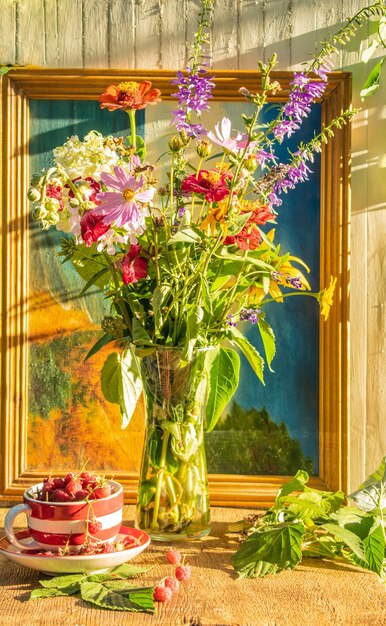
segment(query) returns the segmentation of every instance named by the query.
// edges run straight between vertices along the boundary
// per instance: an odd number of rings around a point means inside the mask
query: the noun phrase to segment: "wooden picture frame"
[[[2,170],[2,226],[1,285],[2,309],[1,368],[0,500],[19,499],[24,489],[42,479],[42,473],[26,470],[26,431],[28,384],[27,353],[27,305],[25,295],[28,290],[28,222],[29,204],[25,195],[29,184],[28,157],[29,129],[29,99],[67,100],[95,100],[107,85],[127,80],[128,71],[122,70],[69,70],[20,68],[3,76],[1,88]],[[322,285],[328,285],[331,274],[338,278],[333,307],[328,322],[320,322],[319,405],[319,476],[311,478],[311,485],[321,489],[346,489],[348,480],[348,320],[350,127],[344,126],[324,148],[321,157],[321,179],[320,280]],[[215,505],[264,506],[271,504],[276,491],[287,478],[282,476],[211,475],[210,480],[211,503]],[[351,99],[351,74],[330,73],[328,87],[321,102],[322,122],[326,124],[343,110],[349,108]],[[239,88],[244,87],[253,92],[259,91],[260,74],[247,71],[219,71],[215,72],[216,82],[215,99],[227,101],[240,99]],[[176,73],[162,70],[130,70],[131,80],[149,80],[162,91],[163,99],[170,99],[174,89],[170,82]],[[274,102],[285,101],[293,74],[289,72],[274,72],[272,76],[280,82],[283,89],[270,98]],[[124,484],[127,500],[134,502],[138,477],[133,473],[122,473],[114,477]]]

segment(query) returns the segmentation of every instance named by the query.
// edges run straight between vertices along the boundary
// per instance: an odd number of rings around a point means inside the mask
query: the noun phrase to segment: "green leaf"
[[[370,570],[375,572],[379,575],[381,575],[383,569],[385,557],[385,541],[384,532],[381,524],[363,540],[363,545],[368,565],[366,567]]]
[[[197,229],[193,229],[193,227],[184,227],[179,230],[169,239],[169,243],[185,242],[190,243],[196,243],[202,241],[204,235]]]
[[[155,333],[158,337],[162,336],[161,333],[161,328],[164,322],[163,320],[162,309],[165,305],[166,300],[170,294],[170,285],[160,285],[155,288],[153,294],[153,307],[154,319]]]
[[[5,75],[15,67],[12,65],[1,65],[0,68],[0,76],[4,76]]]
[[[273,331],[270,325],[264,320],[259,318],[258,325],[263,343],[267,362],[268,368],[273,372],[271,367],[271,363],[275,355],[276,350],[275,343],[275,336]]]
[[[82,297],[88,290],[92,285],[97,283],[101,277],[107,273],[108,272],[108,268],[103,268],[89,279],[86,284],[83,288],[78,297]]]
[[[156,491],[156,487],[154,482],[146,480],[148,481],[142,481],[139,488],[138,497],[138,505],[142,507],[146,507],[153,499]]]
[[[104,397],[109,402],[119,404],[120,400],[118,389],[119,380],[121,376],[121,364],[120,355],[116,352],[111,352],[105,361],[101,371],[101,386]]]
[[[241,545],[233,557],[232,561],[235,569],[240,577],[262,577],[270,573],[276,573],[286,569],[292,569],[301,561],[302,553],[301,548],[305,530],[303,523],[290,523],[286,522],[273,526],[267,526],[255,532],[245,541]]]
[[[71,262],[76,271],[86,282],[91,279],[103,269],[107,268],[102,256],[98,253],[97,254],[95,244],[90,247],[80,244],[77,247],[71,258]],[[95,285],[101,290],[109,283],[109,273],[104,273],[95,281]]]
[[[76,592],[76,589],[70,593],[67,593],[65,587],[64,589],[54,588],[46,588],[42,587],[44,588],[39,588],[35,589],[30,593],[29,600],[44,598],[50,597],[65,596],[71,595]]]
[[[200,325],[202,321],[204,314],[202,307],[195,305],[189,310],[186,321],[186,341],[182,356],[182,359],[188,362],[191,360],[195,344],[196,344],[200,329]]]
[[[137,364],[136,358],[129,346],[123,353],[121,360],[120,377],[118,381],[118,393],[121,416],[121,429],[126,428],[130,422],[135,410],[137,403],[142,392],[142,381]]]
[[[115,340],[115,338],[111,335],[108,333],[104,333],[106,334],[102,335],[90,350],[84,359],[84,361],[86,361],[90,358],[106,345],[111,342]]]
[[[143,343],[147,344],[151,342],[151,338],[141,323],[133,316],[132,325],[132,334],[133,342],[142,344]]]
[[[271,265],[249,254],[247,258],[243,259],[240,255],[234,254],[227,252],[223,249],[221,252],[221,258],[223,258],[236,261],[240,261],[244,262],[245,261],[254,265],[260,268],[272,270],[275,269]]]
[[[230,334],[229,338],[232,343],[239,348],[247,359],[250,365],[255,373],[263,384],[265,384],[263,375],[264,361],[260,354],[256,349],[240,331],[234,327],[230,327]]]
[[[248,220],[252,214],[253,213],[249,212],[237,216],[232,222],[228,229],[228,234],[231,235],[235,235],[239,233],[246,224]]]
[[[143,567],[132,565],[128,563],[123,564],[118,566],[112,569],[109,573],[110,577],[114,576],[115,577],[119,577],[123,579],[136,577],[151,570],[152,566],[147,567]]]
[[[360,93],[360,98],[361,96],[362,101],[367,97],[373,94],[378,90],[380,83],[380,77],[383,63],[386,57],[383,57],[374,67],[370,73]]]
[[[221,347],[208,359],[209,371],[209,388],[206,409],[206,431],[209,432],[213,429],[226,406],[236,391],[239,379],[240,363],[239,355],[233,350]]]
[[[101,383],[102,391],[106,400],[120,406],[121,416],[121,427],[126,428],[130,421],[141,393],[142,391],[142,381],[137,366],[136,359],[131,349],[127,347],[122,356],[115,352],[111,353],[107,358],[102,368],[101,375]]]
[[[83,600],[104,608],[112,610],[139,612],[139,611],[153,613],[155,612],[155,607],[153,599],[153,593],[154,589],[152,587],[142,588],[133,586],[121,580],[115,581],[108,581],[104,583],[88,582],[81,583],[81,595]]]
[[[359,508],[366,511],[371,511],[377,508],[382,509],[386,508],[386,455],[380,465],[360,486],[357,490],[348,495],[348,498],[355,501]]]
[[[275,508],[277,508],[276,505],[281,506],[286,497],[291,493],[301,491],[299,492],[304,492],[305,485],[308,481],[309,477],[308,473],[303,470],[299,470],[296,474],[291,480],[284,483],[277,493],[275,501]]]
[[[374,54],[379,45],[379,41],[378,39],[374,39],[369,46],[362,51],[361,56],[361,60],[363,63],[367,63]]]
[[[322,525],[319,527],[331,533],[336,540],[344,544],[362,561],[366,562],[367,560],[364,551],[363,544],[360,538],[354,533],[345,528],[333,523],[327,523]]]

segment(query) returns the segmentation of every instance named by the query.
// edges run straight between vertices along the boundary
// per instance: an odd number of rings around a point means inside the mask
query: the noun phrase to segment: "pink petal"
[[[107,186],[117,190],[118,191],[122,191],[122,187],[120,183],[113,175],[106,173],[102,173],[101,176],[101,181]]]
[[[114,173],[118,181],[119,181],[123,188],[125,188],[130,187],[131,181],[134,178],[128,174],[123,168],[119,166],[115,166],[114,169]]]

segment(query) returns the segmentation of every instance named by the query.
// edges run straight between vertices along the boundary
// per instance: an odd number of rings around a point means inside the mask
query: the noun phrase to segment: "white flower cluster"
[[[113,168],[120,163],[121,159],[119,154],[113,148],[109,146],[104,137],[96,131],[90,131],[85,137],[82,142],[77,135],[70,137],[62,146],[58,147],[53,150],[54,157],[56,164],[62,166],[71,179],[80,177],[84,179],[88,177],[96,178],[100,177],[101,172],[113,172]]]

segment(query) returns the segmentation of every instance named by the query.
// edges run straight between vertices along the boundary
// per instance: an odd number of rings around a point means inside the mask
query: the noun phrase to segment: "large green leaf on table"
[[[300,562],[302,555],[302,543],[305,532],[305,526],[301,523],[296,523],[287,522],[273,526],[268,526],[255,532],[246,540],[241,545],[238,550],[234,555],[232,559],[234,567],[239,576],[243,578],[250,577],[262,577],[268,574],[277,573],[285,569],[292,569]]]
[[[304,491],[305,486],[309,479],[309,476],[307,472],[303,470],[298,470],[295,476],[290,480],[284,483],[277,493],[275,501],[275,509],[277,504],[280,508],[283,503],[283,499],[290,494],[294,492],[300,492]]]
[[[98,583],[96,582],[87,582],[81,583],[80,589],[83,600],[107,609],[136,612],[140,611],[154,613],[155,609],[153,598],[154,589],[152,587],[142,588],[130,585],[124,580],[116,580]]]
[[[263,371],[264,367],[264,360],[256,349],[248,340],[238,329],[234,327],[230,327],[229,332],[228,338],[236,347],[240,349],[248,361],[253,370],[263,384],[265,384],[264,381]]]
[[[303,492],[297,495],[291,496],[287,496],[285,500],[289,511],[299,518],[303,520],[308,524],[312,524],[313,520],[320,518],[325,518],[329,515],[330,511],[336,507],[341,505],[344,499],[343,492],[332,493],[320,491],[313,489],[305,488]]]
[[[234,350],[220,347],[207,357],[207,365],[209,374],[208,377],[209,386],[206,410],[206,429],[208,433],[214,428],[223,411],[235,392],[239,381],[240,363],[239,355]]]
[[[383,57],[374,67],[370,73],[360,93],[360,98],[361,96],[362,101],[367,97],[375,93],[379,89],[380,83],[380,79],[383,63],[386,57]]]
[[[50,597],[67,596],[71,595],[77,591],[76,587],[70,594],[66,589],[54,588],[56,587],[50,588],[46,588],[43,587],[32,590],[28,599],[30,600]]]
[[[385,541],[384,532],[380,523],[363,541],[363,546],[366,559],[366,563],[354,555],[352,555],[351,561],[359,566],[374,572],[381,576],[385,568],[386,563],[385,558]]]
[[[367,562],[362,541],[356,534],[345,528],[333,523],[328,523],[320,525],[320,527],[328,532],[339,542],[349,548],[356,557],[362,561]]]
[[[107,358],[102,368],[101,375],[101,383],[102,391],[107,401],[119,405],[122,419],[121,427],[126,428],[130,421],[135,409],[138,400],[142,391],[142,381],[139,372],[136,359],[130,348],[127,348],[121,356],[115,352],[111,353]]]
[[[276,350],[275,343],[275,336],[273,331],[270,325],[263,319],[259,318],[258,325],[263,343],[268,367],[270,371],[274,371],[271,367],[271,363],[275,355]]]
[[[348,495],[348,498],[354,500],[358,507],[366,511],[371,511],[377,508],[382,509],[386,509],[386,455],[380,465],[360,486],[357,490]]]

